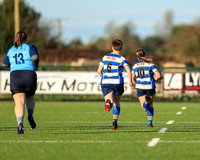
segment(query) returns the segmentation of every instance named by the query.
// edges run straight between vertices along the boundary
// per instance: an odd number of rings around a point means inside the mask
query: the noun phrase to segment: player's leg
[[[154,95],[150,96],[150,106],[148,112],[147,110],[148,121],[148,125],[149,127],[153,127],[153,120],[154,112],[153,103],[154,99]]]
[[[146,111],[147,111],[150,106],[150,101],[148,104],[146,101],[146,95],[144,95],[139,97],[138,98],[140,103],[143,110]]]
[[[143,96],[138,97],[142,108],[143,108],[143,110],[147,112],[148,122],[148,126],[151,127],[152,127],[153,113],[154,115],[153,105],[151,108],[151,102],[153,98],[151,95],[150,98],[149,103],[146,103],[146,95],[145,95]]]
[[[118,128],[117,121],[119,117],[120,111],[120,101],[122,94],[123,96],[124,90],[124,85],[122,84],[118,84],[120,85],[114,85],[114,89],[113,87],[114,93],[114,97],[113,112],[113,124],[112,129],[116,129]]]
[[[26,83],[24,84],[26,89],[25,88],[26,94],[26,106],[28,113],[28,119],[31,129],[35,129],[36,128],[36,124],[34,120],[33,115],[35,107],[35,101],[34,97],[37,86],[37,80],[36,76],[37,76],[35,72],[29,71],[27,71],[26,74],[27,75],[29,76],[26,76]]]
[[[109,112],[113,105],[113,89],[112,85],[101,85],[102,92],[105,100],[105,111],[108,112]]]
[[[114,98],[114,102],[113,106],[114,104],[113,109],[113,124],[112,129],[117,129],[118,128],[117,121],[119,117],[120,111],[120,101],[121,95],[115,95]]]
[[[36,124],[34,120],[33,115],[35,107],[35,101],[34,96],[28,97],[27,95],[26,100],[26,106],[28,113],[28,117],[29,123],[31,128],[34,129],[36,128]]]
[[[154,112],[153,103],[154,96],[153,95],[155,94],[155,90],[146,90],[138,89],[136,90],[137,96],[139,99],[142,109],[147,112],[148,121],[148,125],[149,127],[153,127],[152,123],[153,119]]]
[[[147,95],[147,90],[141,89],[136,89],[136,95],[138,98],[140,102],[141,106],[144,111],[147,111],[149,109],[150,105],[150,97],[148,93]]]
[[[24,111],[25,113],[24,109],[25,103],[25,93],[17,93],[13,95],[13,97],[15,104],[15,113],[18,125],[18,134],[23,134],[24,129],[23,126]]]
[[[109,112],[113,105],[113,91],[110,92],[104,97],[105,101],[105,111],[108,112]]]

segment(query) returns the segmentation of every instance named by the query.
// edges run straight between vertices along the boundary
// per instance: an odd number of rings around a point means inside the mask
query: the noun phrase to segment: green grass
[[[73,160],[77,159],[84,160],[109,160],[128,159],[141,160],[145,159],[152,160],[197,160],[200,156],[200,107],[199,103],[154,103],[155,112],[154,128],[147,128],[147,119],[146,114],[141,108],[139,103],[121,103],[121,113],[119,119],[119,128],[114,131],[111,129],[112,121],[112,112],[106,113],[104,110],[104,102],[38,102],[34,114],[37,125],[36,130],[31,130],[28,123],[26,111],[24,122],[25,131],[23,135],[17,135],[16,119],[14,113],[14,103],[10,102],[0,102],[0,160],[24,159],[29,160],[42,159],[46,160],[57,159]],[[148,143],[154,138],[160,138],[158,144],[153,147],[148,147]],[[165,133],[158,132],[162,128],[168,128]],[[173,124],[165,124],[170,120],[175,120]],[[183,111],[182,115],[175,115],[179,111]],[[186,110],[180,109],[186,105]]]

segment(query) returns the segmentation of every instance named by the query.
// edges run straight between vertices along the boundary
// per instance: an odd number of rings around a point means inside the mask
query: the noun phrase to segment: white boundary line
[[[181,115],[183,113],[180,111],[175,114],[177,115]]]
[[[180,109],[185,110],[186,110],[186,106],[184,106]]]
[[[164,133],[166,132],[168,128],[162,128],[157,132]]]
[[[196,140],[198,141],[193,140],[195,141],[159,141],[159,143],[200,143],[200,141]]]
[[[154,147],[156,144],[157,146],[157,144],[160,140],[160,138],[154,138],[148,143],[148,147]]]
[[[91,140],[73,140],[69,141],[65,140],[67,141],[61,140],[34,140],[36,141],[32,140],[0,140],[0,143],[146,143],[149,141],[111,141],[99,140],[95,141]]]
[[[166,123],[167,124],[173,124],[175,120],[171,120]]]
[[[32,140],[0,140],[0,143],[146,143],[148,142],[148,146],[152,146],[152,147],[156,145],[158,142],[161,143],[200,143],[200,140],[186,141],[163,141],[161,140],[160,142],[160,138],[154,138],[149,142],[150,141],[107,141],[101,140],[103,141],[99,140],[98,141],[84,140],[86,141],[82,140],[75,140],[69,141],[65,140],[67,141],[59,140],[34,140],[36,141]]]

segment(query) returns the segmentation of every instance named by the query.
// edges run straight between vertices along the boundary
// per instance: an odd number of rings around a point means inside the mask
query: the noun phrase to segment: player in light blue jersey
[[[129,84],[131,88],[133,87],[132,83],[131,74],[131,70],[129,67],[128,63],[125,58],[121,55],[120,55],[122,48],[123,44],[121,40],[116,39],[112,41],[112,52],[104,56],[100,63],[97,71],[100,76],[102,77],[100,82],[102,91],[105,101],[105,112],[109,112],[113,105],[113,122],[112,129],[117,129],[118,125],[117,126],[117,122],[120,112],[120,99],[122,95],[124,92],[124,80],[122,74],[125,68],[128,74],[129,82]]]
[[[18,134],[24,134],[23,122],[25,103],[28,111],[28,118],[30,126],[33,130],[36,126],[36,124],[33,117],[33,114],[35,106],[35,101],[34,97],[37,85],[37,76],[35,71],[37,70],[39,61],[39,55],[35,46],[27,44],[27,36],[25,32],[21,31],[19,31],[16,35],[16,40],[14,46],[9,49],[5,57],[3,62],[3,66],[6,67],[10,68],[10,90],[12,93],[15,104],[15,114],[17,119],[18,127]]]
[[[139,99],[141,105],[143,109],[143,110],[147,112],[148,120],[148,125],[149,127],[153,127],[152,121],[153,121],[154,112],[153,103],[155,92],[156,94],[155,88],[156,88],[154,76],[157,78],[155,79],[161,79],[162,77],[157,68],[152,61],[152,59],[147,57],[146,56],[145,51],[142,49],[140,49],[136,51],[137,58],[138,60],[132,69],[132,79],[134,86],[135,84],[136,91],[136,95]]]

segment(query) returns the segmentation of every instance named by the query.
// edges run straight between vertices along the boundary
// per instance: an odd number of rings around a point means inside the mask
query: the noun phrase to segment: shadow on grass
[[[35,133],[50,134],[95,134],[114,133],[140,133],[157,132],[163,127],[161,126],[149,128],[148,126],[119,126],[119,128],[113,131],[111,126],[57,126],[47,127],[43,126],[45,127],[38,127],[34,130],[36,131]],[[167,131],[165,132],[200,132],[200,128],[196,126],[193,127],[189,126],[172,126],[174,127],[169,127]],[[11,131],[16,131],[17,129],[17,127],[0,127],[0,132]],[[29,131],[32,130],[28,127],[24,127],[25,131]]]
[[[144,127],[144,126],[139,127],[133,126],[121,126],[116,130],[112,130],[112,127],[110,126],[67,126],[63,127],[59,126],[61,127],[47,127],[39,128],[36,130],[43,131],[51,131],[46,133],[47,134],[96,134],[113,133],[126,133],[143,132],[157,132],[157,129],[153,130],[153,128]]]

